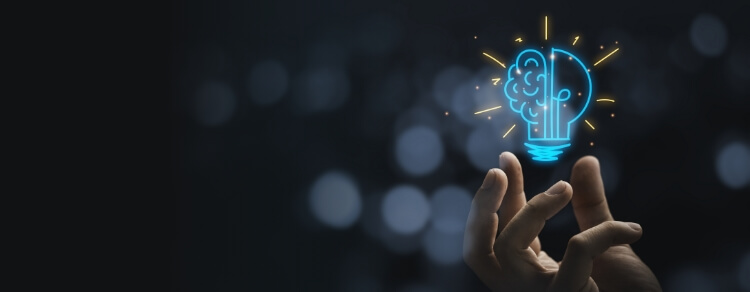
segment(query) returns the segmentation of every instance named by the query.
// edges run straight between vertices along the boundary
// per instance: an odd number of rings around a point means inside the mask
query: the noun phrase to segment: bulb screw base
[[[547,162],[552,161],[557,161],[559,155],[563,153],[562,149],[569,147],[572,144],[568,143],[561,145],[537,145],[529,143],[523,143],[528,149],[528,153],[532,154],[532,160],[539,161]]]

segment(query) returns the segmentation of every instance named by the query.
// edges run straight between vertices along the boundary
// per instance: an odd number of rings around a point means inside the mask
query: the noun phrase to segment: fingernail
[[[490,169],[487,174],[482,184],[481,188],[485,189],[490,188],[494,185],[496,178],[495,180],[496,175],[494,169]]]
[[[628,222],[630,223],[627,223],[633,230],[637,231],[641,231],[642,229],[640,225],[636,223]]]
[[[563,181],[559,181],[547,190],[545,193],[549,195],[555,195],[563,193],[566,189],[566,183]]]

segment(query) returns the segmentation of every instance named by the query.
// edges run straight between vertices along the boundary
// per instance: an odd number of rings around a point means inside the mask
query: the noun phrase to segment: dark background
[[[664,5],[648,2],[549,3],[488,1],[403,1],[397,3],[330,1],[182,1],[171,6],[169,127],[172,189],[176,200],[167,209],[175,212],[176,238],[170,236],[174,291],[300,290],[305,291],[462,291],[487,290],[461,261],[440,262],[428,248],[453,260],[459,235],[434,233],[432,218],[410,235],[395,234],[383,220],[383,200],[396,186],[415,186],[428,201],[445,185],[451,185],[458,210],[479,186],[488,168],[497,166],[497,154],[513,150],[523,163],[528,197],[542,191],[558,179],[568,180],[571,166],[581,155],[596,155],[601,161],[610,208],[617,220],[639,222],[644,228],[644,237],[632,246],[658,277],[665,291],[736,291],[749,289],[750,225],[746,215],[750,165],[750,27],[746,5],[702,1]],[[543,15],[550,15],[552,42],[566,43],[573,35],[580,35],[579,56],[590,64],[618,44],[620,51],[593,71],[596,91],[616,99],[613,105],[594,104],[586,116],[598,126],[593,132],[580,122],[570,149],[556,165],[534,165],[521,146],[525,125],[519,123],[508,139],[499,138],[519,118],[506,108],[500,90],[493,93],[490,76],[506,77],[503,69],[481,55],[484,50],[507,61],[519,50],[513,41],[520,33],[528,44],[540,44]],[[316,182],[330,173],[338,173],[339,184],[327,190],[361,199],[350,217],[339,225],[328,224],[312,209]],[[541,233],[543,248],[559,261],[568,238],[578,231],[568,206]],[[417,125],[439,139],[415,147],[424,151],[398,158],[400,136]],[[504,108],[484,115],[472,115],[493,100]],[[321,210],[341,211],[338,200]],[[355,185],[355,191],[343,191],[341,184]],[[407,164],[426,171],[409,172]]]

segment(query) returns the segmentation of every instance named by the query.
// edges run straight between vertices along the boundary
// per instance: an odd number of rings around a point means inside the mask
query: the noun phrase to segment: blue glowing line
[[[570,146],[570,143],[565,144],[556,146],[551,146],[537,145],[529,143],[525,143],[523,144],[529,148],[528,152],[533,155],[531,160],[547,162],[554,161],[558,160],[558,156],[563,153],[562,149]]]
[[[534,143],[525,143],[534,161],[555,161],[559,155],[563,153],[562,149],[569,147],[570,133],[571,124],[581,117],[588,107],[593,93],[593,86],[590,73],[579,58],[567,51],[553,47],[551,50],[550,71],[547,71],[547,60],[541,52],[533,49],[526,49],[518,54],[515,61],[508,70],[508,79],[503,89],[506,97],[510,100],[510,106],[513,111],[519,113],[523,120],[527,122],[527,135],[528,141],[537,141],[544,144]],[[585,75],[588,87],[586,91],[585,102],[577,115],[565,123],[566,129],[561,136],[560,125],[560,102],[568,101],[573,96],[570,89],[562,88],[556,92],[555,75],[555,59],[564,59],[564,56],[568,56],[575,60]],[[519,80],[514,75],[520,75],[520,64],[523,64],[525,73],[522,79],[526,87],[535,86],[534,91],[530,92],[523,88],[521,93],[517,89]],[[541,133],[532,131],[532,125],[538,125],[542,123]],[[533,80],[537,83],[533,84],[528,77],[533,74],[538,74]],[[539,111],[543,111],[543,115],[539,116]],[[543,87],[540,93],[539,87]],[[535,102],[531,103],[532,98]]]

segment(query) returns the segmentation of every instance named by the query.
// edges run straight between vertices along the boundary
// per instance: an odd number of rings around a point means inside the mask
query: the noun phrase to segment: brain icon
[[[535,50],[525,50],[519,54],[514,64],[512,64],[508,71],[508,80],[505,85],[504,89],[506,97],[510,100],[510,106],[513,111],[520,113],[524,120],[531,124],[538,124],[538,119],[546,104],[547,90],[547,65],[546,60],[540,52]]]

